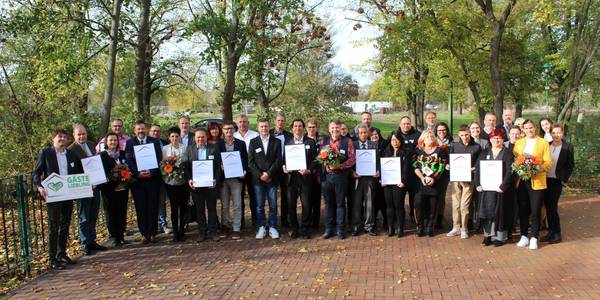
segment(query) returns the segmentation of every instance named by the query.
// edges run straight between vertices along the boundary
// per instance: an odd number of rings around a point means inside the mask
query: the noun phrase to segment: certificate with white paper
[[[289,171],[306,170],[307,168],[306,164],[305,145],[303,144],[299,144],[295,145],[285,145],[285,161],[287,170]]]
[[[82,166],[85,174],[89,176],[90,182],[93,185],[97,185],[105,183],[108,181],[105,172],[100,155],[95,155],[97,156],[93,156],[81,159]]]
[[[244,172],[242,164],[241,156],[239,151],[232,151],[230,152],[222,152],[221,155],[223,166],[224,174],[226,179],[244,177]]]
[[[502,183],[503,168],[501,160],[480,160],[480,185],[484,191],[495,191],[499,188]]]
[[[449,155],[450,163],[450,182],[471,182],[471,174],[472,176],[471,167],[472,169],[471,162],[471,153],[454,153]]]
[[[401,183],[401,157],[387,157],[385,158],[380,158],[381,170],[381,185],[397,185]]]
[[[367,149],[363,150],[359,148],[356,152],[356,173],[360,176],[376,176],[376,149]]]
[[[192,161],[192,175],[193,185],[195,188],[202,187],[214,187],[213,164],[213,160],[201,160],[199,161]]]
[[[146,144],[133,146],[136,163],[137,169],[139,171],[154,169],[158,168],[158,163],[154,145],[153,143],[148,143]]]

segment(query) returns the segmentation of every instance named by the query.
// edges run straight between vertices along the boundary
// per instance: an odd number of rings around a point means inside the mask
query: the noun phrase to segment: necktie
[[[364,143],[362,143],[362,149],[366,149],[366,144]]]

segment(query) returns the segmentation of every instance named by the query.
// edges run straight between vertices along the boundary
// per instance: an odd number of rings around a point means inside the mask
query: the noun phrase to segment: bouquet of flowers
[[[541,163],[540,163],[539,159],[534,156],[527,154],[522,154],[513,162],[512,167],[512,171],[518,175],[521,180],[529,180],[538,173],[542,171]]]
[[[134,182],[134,178],[132,175],[132,173],[126,163],[119,163],[111,170],[110,175],[110,180],[124,185],[130,184]]]
[[[339,152],[339,150],[334,146],[328,147],[330,146],[325,146],[321,151],[317,157],[316,161],[321,164],[329,166],[330,168],[333,167],[340,165],[345,156]]]
[[[160,164],[160,169],[161,173],[165,178],[166,176],[166,180],[171,180],[182,181],[183,179],[183,171],[181,167],[181,161],[178,159],[164,159]]]

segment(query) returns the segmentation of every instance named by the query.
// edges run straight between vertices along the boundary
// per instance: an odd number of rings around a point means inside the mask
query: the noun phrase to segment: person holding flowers
[[[171,207],[171,221],[173,229],[173,239],[175,242],[185,240],[184,229],[185,224],[183,217],[189,195],[185,180],[183,176],[183,164],[182,159],[183,155],[186,151],[186,145],[180,144],[180,136],[181,130],[177,127],[173,127],[169,129],[169,139],[170,143],[162,148],[163,161],[160,166],[163,179]]]
[[[107,177],[109,181],[99,186],[101,191],[103,207],[105,212],[107,229],[109,234],[109,239],[110,245],[114,247],[119,246],[125,243],[124,237],[124,233],[126,229],[127,209],[129,186],[133,181],[132,173],[129,169],[125,160],[125,152],[119,149],[119,138],[116,133],[110,132],[104,137],[105,143],[105,148],[100,154],[103,166]]]
[[[535,124],[530,120],[525,120],[523,126],[525,137],[516,142],[513,151],[515,158],[512,168],[514,173],[518,176],[517,187],[517,194],[518,200],[521,237],[517,245],[519,247],[525,247],[529,246],[530,251],[538,248],[538,243],[540,224],[541,205],[543,201],[544,193],[547,188],[546,173],[552,166],[549,143],[543,138],[537,136]],[[532,220],[530,240],[528,237],[529,222],[530,216]]]

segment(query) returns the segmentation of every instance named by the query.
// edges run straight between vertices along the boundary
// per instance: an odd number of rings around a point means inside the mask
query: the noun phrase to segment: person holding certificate
[[[451,161],[454,157],[455,160],[450,162],[451,166],[456,162],[456,165],[469,167],[459,174],[465,173],[463,177],[470,179],[467,181],[454,181],[452,184],[453,189],[452,196],[452,209],[453,227],[451,231],[446,234],[450,237],[460,235],[463,240],[469,237],[467,225],[469,214],[469,209],[473,194],[474,186],[471,180],[472,174],[475,170],[476,161],[479,156],[481,149],[480,145],[474,142],[471,138],[468,125],[462,125],[459,129],[458,135],[461,141],[453,142],[451,149],[452,154]],[[451,171],[458,172],[462,170],[454,170],[451,168]],[[466,157],[469,157],[468,162]],[[467,156],[463,155],[468,154]]]
[[[196,208],[196,213],[199,232],[196,242],[202,242],[209,238],[215,241],[221,240],[217,234],[217,222],[216,201],[221,174],[221,156],[217,145],[207,144],[207,130],[203,128],[199,128],[195,130],[194,136],[195,144],[187,147],[186,153],[183,160],[186,164],[184,171],[184,176],[189,186],[192,190],[192,199]],[[211,182],[206,182],[206,177],[210,178],[212,174]]]
[[[310,231],[312,207],[311,196],[318,167],[315,159],[318,153],[316,143],[314,140],[304,135],[305,122],[300,119],[295,119],[292,123],[293,136],[286,139],[285,144],[283,172],[287,175],[284,178],[287,188],[288,210],[288,219],[292,229],[291,238],[294,239],[301,236],[307,240],[311,237]],[[301,199],[301,221],[299,225],[297,215],[296,206],[298,195]],[[301,166],[291,166],[299,162],[303,162]]]
[[[140,233],[143,237],[142,244],[156,243],[156,236],[158,228],[158,221],[159,189],[161,182],[161,175],[158,162],[162,160],[162,154],[158,140],[146,135],[146,125],[144,121],[137,121],[134,126],[134,131],[136,136],[128,140],[126,144],[126,158],[127,164],[136,180],[131,187],[132,194],[135,206],[138,226]]]
[[[177,176],[175,176],[168,174],[163,175],[164,184],[168,196],[171,208],[171,220],[173,235],[173,241],[185,241],[184,227],[185,225],[184,218],[184,212],[186,208],[189,197],[189,192],[187,188],[185,180],[183,177],[180,169]],[[179,127],[171,127],[168,132],[169,144],[163,146],[162,151],[163,159],[170,162],[174,165],[184,166],[183,158],[187,148],[187,145],[180,143],[181,137],[180,135],[181,131]]]
[[[513,209],[510,203],[511,192],[514,188],[514,178],[512,172],[513,155],[508,149],[503,146],[504,140],[504,130],[500,129],[494,129],[488,134],[490,139],[491,146],[481,152],[477,162],[477,170],[475,174],[474,182],[479,193],[479,201],[478,214],[484,233],[483,245],[488,246],[493,243],[496,246],[502,246],[507,242],[508,226],[512,219],[511,213]],[[502,167],[497,170],[500,174],[490,174],[485,176],[481,176],[485,169],[482,162],[494,160],[502,162]],[[498,185],[495,190],[483,190],[486,184],[482,184],[483,181],[493,179],[493,177],[501,178],[501,184]]]
[[[112,176],[113,171],[117,165],[126,165],[125,151],[119,150],[119,138],[116,133],[110,132],[104,138],[105,142],[105,149],[100,154],[104,170],[109,181],[99,186],[102,197],[102,201],[106,219],[106,224],[109,235],[109,240],[110,246],[115,247],[125,244],[124,233],[126,229],[128,197],[129,193],[129,186],[120,182],[121,176],[118,177]]]
[[[357,236],[363,229],[372,236],[376,236],[375,223],[376,218],[375,211],[374,194],[376,181],[379,176],[379,158],[378,145],[370,140],[370,134],[367,125],[363,124],[357,125],[358,139],[354,143],[356,161],[355,168],[352,174],[353,178],[354,194],[352,198],[352,216],[351,220],[352,230],[352,235]]]
[[[234,127],[232,121],[225,121],[222,128],[224,136],[223,140],[219,141],[218,146],[222,156],[226,155],[229,152],[238,152],[242,167],[243,177],[234,177],[228,178],[225,176],[222,184],[220,193],[221,197],[221,221],[224,226],[232,226],[232,231],[231,238],[236,240],[241,238],[240,230],[241,230],[243,207],[242,191],[243,187],[243,181],[247,172],[248,162],[248,157],[246,145],[243,141],[234,137]],[[222,159],[224,169],[228,167],[228,159],[233,159],[228,156]],[[232,201],[234,210],[233,219],[230,218],[229,210]]]
[[[415,201],[415,214],[417,226],[417,235],[420,237],[427,235],[431,237],[434,235],[434,222],[437,215],[437,202],[442,189],[442,183],[440,179],[445,171],[448,158],[447,153],[438,146],[437,141],[433,131],[425,130],[419,138],[418,144],[413,161],[413,165],[414,171],[420,182],[418,191]]]
[[[248,167],[250,171],[256,197],[256,205],[258,231],[256,235],[256,239],[263,239],[266,234],[266,225],[264,206],[264,201],[268,198],[269,212],[268,224],[269,228],[268,234],[272,239],[279,239],[279,233],[276,228],[277,226],[277,189],[280,178],[279,174],[282,168],[282,158],[281,143],[279,139],[269,134],[269,122],[265,119],[261,119],[258,123],[259,136],[250,141],[248,156]]]
[[[388,237],[392,237],[396,234],[399,238],[404,236],[404,219],[405,215],[404,202],[405,197],[408,191],[406,181],[407,180],[412,156],[412,152],[403,147],[403,140],[401,131],[397,130],[392,133],[389,146],[386,148],[382,157],[400,157],[400,164],[401,180],[400,184],[394,185],[384,185],[384,191],[386,206],[386,211],[388,223]]]
[[[83,171],[80,159],[70,150],[66,149],[67,137],[67,132],[63,129],[56,129],[53,133],[52,141],[51,142],[52,146],[42,149],[37,158],[33,174],[33,183],[45,200],[47,193],[41,183],[45,178],[54,173],[61,175],[79,174],[84,172]],[[49,269],[64,269],[65,264],[76,264],[67,255],[67,242],[68,238],[73,206],[72,200],[46,203],[48,230],[48,243]]]

